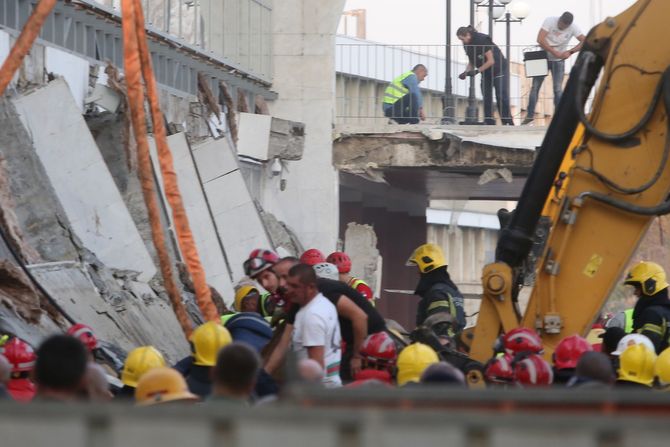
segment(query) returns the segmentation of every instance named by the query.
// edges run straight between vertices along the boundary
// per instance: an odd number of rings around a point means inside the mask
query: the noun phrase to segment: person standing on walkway
[[[574,18],[572,13],[566,11],[559,17],[550,17],[545,20],[538,34],[537,43],[547,52],[548,68],[552,76],[554,99],[554,107],[556,108],[560,100],[565,70],[565,60],[580,50],[585,39],[585,35],[573,22]],[[525,125],[532,123],[540,89],[546,76],[537,76],[533,78],[529,99],[526,117],[521,124]],[[568,50],[568,44],[573,37],[579,41],[578,45]]]
[[[466,70],[458,76],[462,80],[481,73],[481,86],[484,103],[484,123],[490,125],[495,125],[496,121],[493,112],[493,89],[495,89],[497,107],[503,125],[514,125],[511,115],[510,106],[510,93],[508,88],[509,68],[507,62],[498,46],[494,43],[488,35],[476,31],[473,26],[461,27],[457,30],[457,36],[462,43],[469,61]]]
[[[417,64],[413,69],[397,77],[389,84],[384,93],[383,104],[383,109],[384,115],[399,124],[418,124],[420,120],[424,121],[426,117],[423,108],[423,99],[418,85],[428,76],[428,70],[423,64]]]

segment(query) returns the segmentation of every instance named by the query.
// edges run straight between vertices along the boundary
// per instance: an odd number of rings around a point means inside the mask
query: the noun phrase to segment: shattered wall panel
[[[120,269],[128,269],[140,272],[140,279],[148,281],[157,271],[149,255],[104,161],[74,101],[66,83],[63,79],[57,79],[46,86],[14,100],[15,105],[25,126],[32,137],[38,155],[76,234],[87,248],[94,252],[105,265]]]
[[[70,262],[38,265],[30,266],[31,272],[71,318],[78,322],[83,322],[93,327],[98,338],[128,351],[138,346],[150,344],[158,348],[170,362],[174,362],[188,355],[189,348],[170,305],[147,287],[139,288],[129,285],[125,288],[108,277],[101,276],[96,280],[102,281],[106,297],[102,296],[100,289],[95,286],[89,272],[79,263]]]
[[[231,149],[225,139],[209,140],[193,148],[193,154],[197,165],[202,174],[205,191],[210,204],[217,228],[233,273],[233,280],[237,281],[244,276],[242,264],[253,248],[268,247],[272,246],[255,205],[250,195]]]
[[[45,65],[46,71],[60,76],[65,79],[74,99],[74,102],[82,113],[84,109],[84,99],[87,95],[89,78],[89,64],[87,60],[64,51],[48,46],[45,49]]]
[[[69,230],[69,222],[56,194],[36,153],[30,136],[22,123],[12,102],[0,98],[0,155],[5,161],[7,170],[10,174],[8,178],[10,192],[14,201],[14,210],[27,245],[37,250],[43,261],[77,260],[79,256]]]
[[[178,133],[168,137],[168,142],[173,158],[179,186],[185,208],[201,261],[206,272],[207,282],[222,294],[227,303],[231,303],[233,296],[233,287],[217,233],[209,212],[206,198],[190,153],[190,148],[184,133]],[[155,172],[160,181],[162,188],[162,177],[158,161],[154,140],[150,139],[151,149]]]

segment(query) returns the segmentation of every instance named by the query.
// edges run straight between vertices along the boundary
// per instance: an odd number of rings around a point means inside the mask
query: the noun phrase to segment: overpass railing
[[[458,76],[466,69],[468,59],[461,44],[448,46],[442,45],[392,45],[380,44],[344,36],[337,36],[335,67],[337,74],[336,97],[336,115],[338,124],[364,124],[383,123],[387,121],[382,112],[382,103],[385,88],[394,78],[407,71],[417,64],[424,64],[428,69],[428,76],[420,85],[424,98],[424,109],[429,123],[439,123],[445,113],[443,103],[446,73],[450,75],[455,104],[455,117],[457,121],[465,121],[470,90],[470,79],[460,80]],[[533,79],[528,77],[523,61],[524,52],[538,50],[537,45],[510,45],[510,77],[509,82],[511,113],[517,125],[525,118]],[[553,114],[553,99],[552,76],[547,76],[538,95],[534,125],[546,125]],[[483,120],[482,90],[480,86],[481,74],[474,78],[474,97],[479,120]],[[574,55],[565,61],[565,74],[562,80],[563,84],[578,56]],[[451,57],[451,66],[447,69],[446,59],[447,51]],[[499,44],[502,53],[506,55],[506,47]]]

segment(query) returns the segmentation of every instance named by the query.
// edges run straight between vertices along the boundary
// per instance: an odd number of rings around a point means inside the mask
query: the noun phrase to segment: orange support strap
[[[171,209],[179,246],[185,261],[186,267],[193,281],[197,303],[205,319],[209,321],[219,321],[219,315],[211,297],[211,292],[206,280],[205,272],[202,266],[180,192],[172,158],[171,152],[168,146],[165,127],[159,104],[157,89],[149,52],[144,24],[144,18],[140,0],[134,0],[135,10],[135,20],[141,65],[151,112],[154,132],[165,194]]]
[[[185,335],[188,339],[192,331],[192,326],[174,279],[164,233],[160,218],[160,214],[155,189],[147,137],[146,120],[144,104],[143,86],[141,80],[141,67],[135,18],[134,0],[123,0],[122,7],[122,23],[124,39],[124,64],[127,86],[129,107],[137,146],[138,162],[138,169],[144,198],[147,208],[151,225],[153,242],[157,252],[165,287],[172,304],[173,309]]]
[[[0,95],[4,93],[7,86],[11,81],[16,71],[21,65],[24,58],[30,50],[34,41],[39,34],[44,22],[56,4],[56,0],[41,0],[36,6],[21,32],[15,44],[12,48],[9,55],[0,69]]]

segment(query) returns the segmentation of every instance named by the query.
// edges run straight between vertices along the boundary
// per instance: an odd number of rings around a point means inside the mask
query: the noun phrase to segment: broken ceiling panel
[[[140,280],[147,281],[156,274],[156,269],[105,163],[64,79],[57,79],[46,86],[13,100],[24,124],[32,138],[38,155],[76,234],[87,248],[96,254],[104,264],[114,268],[140,271]]]
[[[225,138],[216,140],[209,140],[192,148],[194,157],[199,170],[203,173],[204,188],[210,205],[217,229],[223,243],[225,252],[231,267],[234,281],[241,279],[244,275],[242,264],[253,248],[267,248],[272,247],[255,204],[250,195],[235,158]]]
[[[233,288],[224,253],[210,211],[208,203],[190,152],[190,148],[184,133],[178,133],[168,137],[168,144],[172,154],[176,174],[185,209],[203,267],[206,273],[207,282],[221,293],[228,304],[233,300]],[[162,189],[162,179],[154,140],[150,138],[150,144],[155,173],[159,180]],[[167,199],[163,198],[167,207]],[[169,212],[171,222],[173,217]]]

